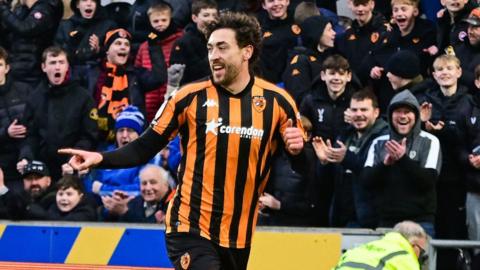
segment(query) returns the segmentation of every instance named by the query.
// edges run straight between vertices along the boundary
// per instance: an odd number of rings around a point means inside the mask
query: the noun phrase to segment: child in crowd
[[[417,56],[412,52],[408,50],[402,50],[393,54],[386,63],[385,72],[392,88],[397,93],[407,89],[411,91],[415,95],[423,93],[434,81],[430,79],[424,80],[422,75],[420,73],[420,62]]]
[[[56,196],[56,203],[51,206],[48,211],[48,220],[73,221],[96,221],[97,219],[96,210],[94,206],[88,203],[85,198],[83,189],[79,178],[72,175],[66,175],[61,178],[56,185],[57,189]]]
[[[312,122],[312,136],[321,136],[324,140],[329,139],[333,141],[348,124],[343,121],[344,112],[349,106],[350,98],[354,91],[353,87],[349,83],[352,78],[351,68],[347,60],[343,57],[339,55],[331,55],[322,63],[320,75],[313,83],[312,89],[304,98],[300,106],[300,112]]]
[[[442,165],[439,177],[436,183],[437,201],[437,211],[435,219],[435,227],[436,237],[443,239],[466,239],[465,208],[466,191],[465,184],[467,162],[462,156],[462,150],[467,148],[465,119],[470,116],[472,109],[471,98],[466,87],[458,83],[462,70],[458,58],[452,55],[441,55],[433,62],[433,76],[437,85],[428,90],[423,94],[417,95],[417,99],[422,106],[421,118],[426,130],[436,136],[440,142],[442,157]],[[439,259],[442,263],[442,269],[454,269],[456,260],[455,252],[449,251],[440,251]]]
[[[365,59],[359,71],[359,76],[364,84],[371,80],[374,91],[378,98],[381,114],[385,114],[390,101],[394,94],[386,77],[386,73],[384,69],[387,61],[394,53],[400,50],[409,50],[415,53],[420,60],[421,74],[426,76],[429,68],[433,59],[431,56],[437,54],[435,28],[432,22],[426,20],[418,17],[419,14],[418,5],[419,0],[392,0],[392,19],[393,23],[392,30],[385,32],[381,35],[378,44]]]
[[[282,81],[282,75],[286,67],[288,55],[288,51],[297,45],[297,39],[300,32],[300,28],[294,22],[293,12],[289,12],[290,0],[261,0],[263,10],[259,13],[258,18],[263,34],[262,49],[260,53],[259,65],[262,77],[273,83],[278,83]]]
[[[193,23],[186,26],[184,35],[176,41],[171,52],[170,59],[170,64],[182,64],[186,66],[180,84],[181,85],[195,81],[210,75],[210,67],[208,61],[207,41],[205,35],[206,26],[216,20],[216,18],[218,13],[216,0],[194,0],[192,3],[192,12],[191,16]]]
[[[313,80],[320,74],[322,62],[329,56],[333,54],[333,50],[335,35],[331,22],[324,17],[317,15],[308,18],[301,23],[301,39],[303,46],[297,47],[293,50],[293,56],[288,63],[283,76],[285,87],[294,98],[298,105],[302,99],[311,89]]]
[[[152,66],[159,65],[158,61],[162,61],[168,68],[170,60],[170,54],[173,47],[173,43],[182,36],[182,31],[178,29],[172,20],[172,7],[167,3],[162,1],[151,6],[147,12],[152,29],[152,31],[148,36],[148,40],[141,44],[136,57],[135,63],[135,67],[142,67],[152,71]],[[145,96],[146,118],[149,123],[154,117],[158,109],[163,102],[166,91],[166,84],[162,84],[160,87],[146,93]]]
[[[339,55],[332,55],[323,62],[320,75],[313,83],[312,90],[304,97],[300,106],[300,113],[312,122],[312,136],[317,137],[321,137],[325,141],[329,140],[334,143],[336,139],[349,125],[344,120],[344,112],[349,106],[350,98],[354,91],[350,83],[352,76],[350,65],[346,59]],[[324,226],[328,226],[328,215],[330,208],[333,191],[333,181],[334,167],[330,164],[321,167],[317,164],[316,176],[321,182],[319,189],[319,200],[316,214],[318,218],[317,225]]]
[[[336,39],[335,49],[348,60],[354,73],[358,73],[360,67],[366,55],[378,44],[381,33],[382,35],[387,29],[387,21],[383,15],[374,11],[375,4],[375,0],[348,0],[347,2],[349,7],[353,14],[354,18],[351,28],[348,29]]]
[[[107,19],[105,12],[101,6],[99,0],[71,0],[70,7],[74,14],[68,19],[61,21],[55,37],[55,44],[66,50],[69,56],[72,77],[78,80],[85,89],[92,89],[94,81],[92,81],[94,75],[88,73],[93,71],[93,68],[99,64],[101,57],[101,48],[105,38],[105,34],[109,31],[115,28],[115,23],[111,20]]]

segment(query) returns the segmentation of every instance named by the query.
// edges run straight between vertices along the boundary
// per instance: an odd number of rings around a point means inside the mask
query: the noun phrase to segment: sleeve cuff
[[[1,186],[0,189],[0,196],[2,196],[8,192],[10,190],[5,186]]]

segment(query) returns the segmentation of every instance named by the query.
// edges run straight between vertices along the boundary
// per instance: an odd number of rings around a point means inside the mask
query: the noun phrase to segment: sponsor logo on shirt
[[[218,118],[217,120],[213,119],[206,123],[206,127],[205,132],[206,134],[211,133],[218,137],[219,132],[221,134],[236,134],[240,136],[240,138],[255,139],[261,139],[264,134],[264,130],[255,128],[253,126],[249,127],[233,126],[223,124],[223,118]]]

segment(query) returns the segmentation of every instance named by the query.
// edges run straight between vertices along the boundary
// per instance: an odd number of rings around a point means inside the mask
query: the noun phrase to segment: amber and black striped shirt
[[[249,247],[257,219],[258,197],[262,193],[269,175],[272,156],[276,149],[283,144],[281,135],[287,124],[287,119],[292,119],[295,125],[302,127],[294,101],[286,91],[258,78],[253,78],[243,92],[235,95],[207,80],[187,85],[172,95],[168,101],[163,104],[152,123],[152,128],[164,142],[180,133],[183,153],[179,174],[179,185],[175,196],[169,205],[166,217],[167,233],[178,232],[187,232],[200,235],[224,247],[235,248]],[[133,142],[141,140],[143,136]]]

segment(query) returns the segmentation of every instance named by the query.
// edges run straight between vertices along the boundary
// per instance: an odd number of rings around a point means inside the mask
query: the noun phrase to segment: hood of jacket
[[[332,24],[329,19],[323,16],[313,16],[308,18],[300,25],[301,29],[301,37],[303,46],[312,50],[316,51],[320,40],[328,23]]]
[[[388,121],[390,128],[390,137],[395,140],[400,141],[404,136],[398,133],[395,129],[392,122],[392,114],[395,109],[405,106],[413,109],[415,116],[415,123],[412,129],[407,136],[407,142],[412,142],[415,137],[420,133],[421,129],[420,110],[420,106],[415,96],[408,89],[400,92],[393,97],[389,105],[388,110]]]

